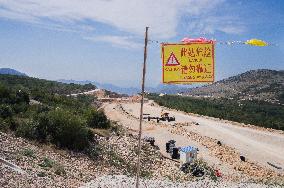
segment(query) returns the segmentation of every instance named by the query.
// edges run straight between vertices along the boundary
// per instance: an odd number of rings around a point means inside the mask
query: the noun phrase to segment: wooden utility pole
[[[141,149],[141,143],[142,129],[143,111],[144,98],[145,82],[146,66],[147,52],[148,34],[148,28],[150,27],[146,27],[145,36],[144,56],[143,70],[142,81],[142,86],[141,91],[142,89],[141,96],[141,101],[140,116],[139,133],[138,151],[137,169],[136,176],[136,188],[140,187],[139,186],[140,167],[140,163]]]

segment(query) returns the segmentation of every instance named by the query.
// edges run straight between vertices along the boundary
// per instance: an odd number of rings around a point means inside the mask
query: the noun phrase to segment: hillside
[[[78,187],[91,180],[101,175],[115,174],[132,176],[135,174],[138,143],[137,136],[129,133],[128,130],[114,122],[109,121],[103,111],[96,110],[92,104],[95,99],[92,95],[78,95],[75,97],[65,95],[69,93],[82,92],[90,87],[94,90],[95,86],[91,85],[66,84],[34,78],[11,75],[0,75],[0,187]],[[194,178],[194,176],[185,174],[178,168],[172,160],[164,158],[155,147],[151,147],[147,142],[142,141],[141,164],[141,177],[151,177],[163,179],[168,178],[175,178],[178,174],[182,180],[186,180]],[[105,93],[108,95],[114,94],[112,93]],[[167,172],[167,168],[172,170]]]
[[[36,92],[37,91],[43,93],[64,94],[64,95],[74,93],[78,93],[91,90],[96,88],[97,87],[91,84],[82,85],[76,84],[68,84],[60,83],[55,81],[51,81],[42,79],[34,78],[25,76],[11,75],[1,75],[0,73],[0,83],[8,87],[14,87],[12,88],[19,87],[26,88],[31,91],[33,91],[32,94]]]
[[[243,123],[256,125],[261,127],[277,129],[284,130],[284,106],[278,104],[255,100],[248,100],[240,101],[232,99],[231,100],[224,98],[215,99],[211,99],[205,98],[205,99],[190,97],[167,95],[161,96],[161,97],[156,94],[151,94],[146,96],[150,99],[152,99],[160,105],[179,110],[186,112],[196,113],[196,114],[219,118],[233,121]]]
[[[259,100],[271,102],[277,102],[284,103],[284,72],[282,69],[281,71],[262,69],[257,70],[253,70],[231,77],[217,82],[203,87],[193,89],[185,93],[191,96],[198,96],[218,98],[218,97],[223,98],[232,98],[240,100],[250,100],[254,99]]]
[[[91,138],[89,127],[93,124],[103,120],[102,124],[99,126],[109,124],[103,113],[96,112],[92,105],[94,98],[93,96],[80,95],[76,97],[68,97],[67,94],[77,92],[81,92],[96,88],[95,86],[91,85],[62,84],[57,82],[34,78],[24,76],[8,75],[0,75],[0,130],[9,131],[14,131],[16,135],[27,138],[41,141],[42,142],[50,142],[60,147],[71,149],[80,150],[84,149],[88,145]],[[100,120],[96,119],[88,121],[88,118],[100,118]]]
[[[139,124],[139,111],[140,103],[129,103],[107,102],[102,105],[102,112],[93,107],[94,96],[81,94],[71,97],[69,93],[83,93],[89,89],[99,91],[104,95],[112,95],[102,90],[98,89],[93,85],[66,84],[34,78],[11,75],[0,75],[0,164],[0,186],[5,187],[90,187],[116,187],[114,182],[120,177],[127,177],[123,181],[126,187],[131,187],[136,170],[138,143],[137,129]],[[201,126],[196,127],[191,117],[178,112],[176,122],[152,122],[144,121],[144,129],[148,132],[142,137],[153,136],[157,141],[154,145],[143,139],[141,147],[141,181],[149,180],[149,186],[160,187],[169,187],[177,182],[181,182],[180,187],[195,187],[196,182],[202,187],[237,187],[230,182],[238,185],[240,181],[245,182],[244,186],[252,181],[257,183],[254,187],[259,187],[264,183],[282,185],[283,176],[277,170],[267,167],[266,159],[282,167],[282,162],[278,163],[278,158],[282,159],[283,151],[276,146],[270,147],[273,142],[282,143],[277,137],[256,151],[249,140],[246,144],[246,149],[257,155],[265,153],[264,157],[265,161],[259,159],[250,161],[257,157],[249,158],[248,162],[240,162],[238,148],[243,146],[239,144],[236,148],[228,144],[221,138],[222,145],[218,145],[216,139],[188,130],[192,128],[207,128],[219,126],[216,130],[223,130],[233,126],[227,123],[223,128],[219,125],[211,126],[212,120],[207,125],[202,124],[209,119],[198,120]],[[196,143],[199,151],[199,158],[188,167],[181,169],[176,160],[171,160],[171,155],[165,152],[165,142],[169,139],[179,140],[178,146],[186,146]],[[271,124],[273,128],[282,129],[283,109],[277,114],[273,109],[269,109],[271,113],[278,116],[264,122]],[[190,97],[183,97],[166,95],[161,98],[172,103],[190,107],[190,101],[183,100]],[[157,116],[164,108],[152,103],[145,103],[145,111]],[[202,172],[203,179],[197,178],[193,168]],[[271,152],[267,153],[260,151],[268,145]],[[237,138],[239,134],[233,130],[228,132]],[[221,169],[222,177],[217,176],[216,169]],[[225,133],[221,132],[221,136],[227,136],[228,129]],[[203,104],[202,108],[211,105]],[[154,111],[149,111],[149,108],[154,108]],[[179,98],[180,102],[172,99]],[[167,100],[167,96],[174,98]],[[111,182],[107,175],[111,175]],[[173,124],[177,126],[164,126]],[[276,161],[274,156],[279,156]],[[262,162],[260,167],[258,160]],[[15,170],[22,172],[18,174]],[[253,108],[248,110],[253,112]],[[176,112],[171,110],[171,114]],[[265,117],[260,113],[260,117]],[[252,129],[251,133],[256,133]],[[269,159],[273,155],[273,160]],[[155,97],[159,97],[156,93]]]
[[[5,74],[14,75],[23,76],[27,76],[27,75],[23,73],[13,69],[7,68],[0,68],[0,74]]]

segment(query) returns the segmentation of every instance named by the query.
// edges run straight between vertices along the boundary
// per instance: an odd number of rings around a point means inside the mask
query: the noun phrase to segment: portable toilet
[[[174,147],[173,150],[172,155],[172,159],[179,159],[180,158],[179,149],[180,148]]]
[[[190,163],[194,160],[197,159],[197,148],[191,146],[187,146],[185,147],[181,147],[179,151],[180,151],[180,160],[184,163]]]
[[[173,149],[175,146],[175,142],[177,141],[173,140],[171,140],[167,143],[169,143],[169,153],[173,154],[171,153],[173,153]]]

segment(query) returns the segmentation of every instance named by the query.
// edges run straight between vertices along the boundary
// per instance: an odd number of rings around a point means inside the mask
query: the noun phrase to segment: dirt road
[[[236,123],[218,120],[211,118],[188,114],[164,108],[164,112],[169,112],[171,116],[175,116],[176,120],[175,122],[169,122],[157,123],[154,121],[144,121],[143,126],[143,135],[154,136],[157,144],[160,148],[162,153],[166,154],[165,151],[165,144],[168,140],[173,139],[177,141],[177,146],[184,146],[191,145],[199,148],[199,156],[205,159],[210,164],[228,174],[233,173],[236,175],[240,172],[233,171],[234,166],[233,163],[238,159],[230,159],[224,162],[223,157],[220,157],[214,146],[210,147],[202,142],[212,142],[211,145],[217,140],[221,141],[225,146],[231,150],[232,156],[243,155],[254,164],[262,167],[265,171],[270,169],[272,171],[283,174],[284,162],[284,134],[240,126]],[[124,104],[105,104],[104,109],[109,118],[118,122],[134,131],[134,132],[138,130],[139,120],[139,113],[140,103],[126,103]],[[144,109],[144,113],[152,114],[150,116],[159,116],[163,108],[150,102],[145,104]],[[267,164],[267,161],[283,168],[279,170]],[[176,129],[173,128],[175,123],[178,123],[175,125],[187,125]],[[228,151],[223,151],[223,155],[228,154]],[[196,122],[200,125],[195,125]],[[182,134],[177,134],[178,132]]]

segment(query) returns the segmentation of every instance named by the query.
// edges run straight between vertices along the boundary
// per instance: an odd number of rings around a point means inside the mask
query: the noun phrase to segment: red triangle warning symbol
[[[175,66],[180,65],[180,64],[175,56],[173,52],[172,52],[169,58],[168,59],[167,64],[166,62],[165,66]]]

